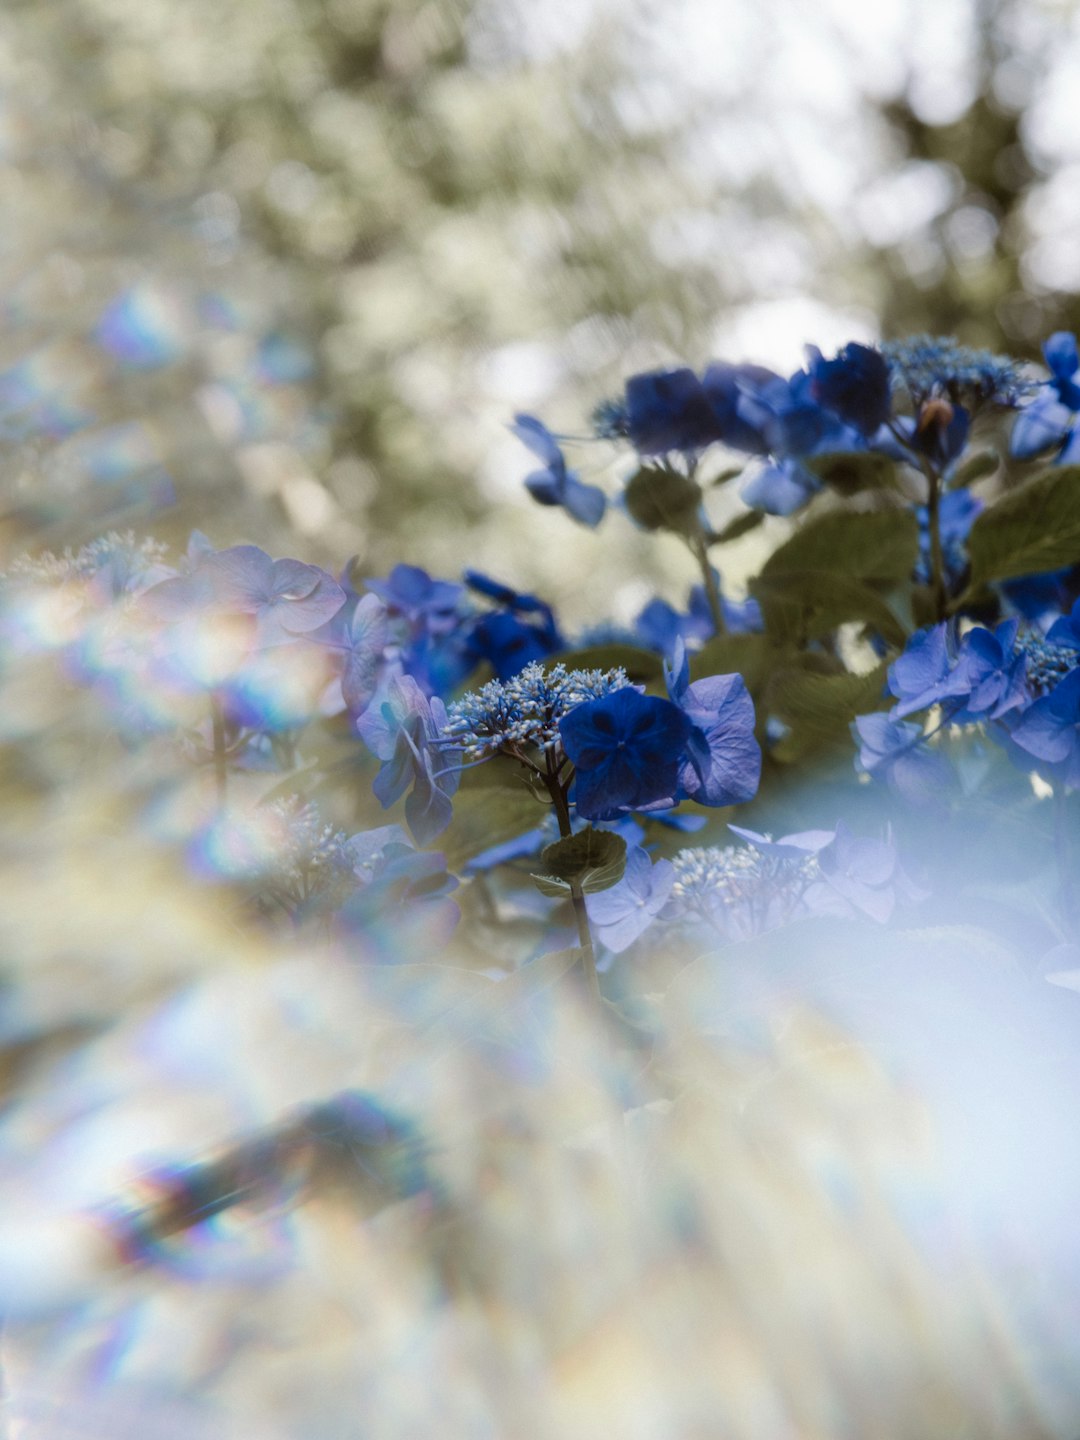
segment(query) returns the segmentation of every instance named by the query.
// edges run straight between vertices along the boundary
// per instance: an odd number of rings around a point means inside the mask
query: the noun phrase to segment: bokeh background
[[[1033,358],[1045,333],[1077,322],[1080,23],[1069,0],[890,0],[874,5],[620,0],[524,5],[511,0],[190,0],[11,0],[0,14],[3,410],[16,478],[8,536],[67,543],[121,520],[178,540],[199,523],[219,545],[249,538],[338,567],[353,554],[371,575],[402,559],[454,576],[466,561],[562,602],[576,621],[633,614],[651,585],[685,591],[683,556],[612,521],[599,540],[532,504],[519,485],[530,461],[504,427],[515,409],[535,410],[567,434],[583,433],[591,408],[636,368],[721,356],[795,368],[803,346],[932,330]],[[601,484],[608,461],[586,445],[571,458]]]
[[[28,646],[0,681],[0,1299],[9,1309],[0,1343],[9,1440],[353,1440],[375,1436],[706,1437],[757,1437],[858,1435],[1009,1437],[1077,1432],[1075,1180],[1054,1147],[1073,1127],[1074,1015],[1058,1007],[1032,1039],[1014,1018],[1006,963],[967,952],[906,990],[871,994],[889,1027],[902,1009],[951,1141],[944,1158],[920,1096],[830,1022],[805,1012],[768,1015],[756,1053],[727,1016],[728,994],[689,974],[666,1013],[670,1085],[692,1096],[673,1121],[643,1081],[640,1057],[596,1030],[566,996],[512,1022],[462,1009],[436,1030],[439,999],[474,999],[475,953],[442,979],[400,968],[414,1013],[347,959],[252,926],[222,867],[194,865],[191,816],[168,797],[159,754],[118,744],[114,713]],[[0,566],[126,528],[184,550],[190,530],[372,577],[405,560],[451,580],[468,564],[553,602],[569,628],[629,619],[654,592],[681,603],[695,575],[674,538],[641,535],[617,512],[594,534],[531,502],[521,483],[532,464],[506,423],[525,409],[572,436],[635,369],[719,357],[796,368],[804,347],[936,331],[1036,360],[1045,334],[1080,327],[1080,7],[1048,0],[663,0],[4,0],[0,24]],[[428,1123],[457,1214],[451,1242],[421,1207],[374,1207],[331,1182],[301,1206],[289,1189],[141,1266],[125,1266],[92,1220],[104,1197],[149,1205],[144,1167],[203,1156],[350,1087],[378,1092]],[[925,1042],[977,996],[987,1023],[956,1044],[964,1085],[953,1111],[954,1051]],[[1003,1097],[1031,1149],[992,1166]],[[568,450],[586,480],[609,483],[607,448]],[[961,1242],[948,1206],[959,1197],[979,1219]],[[729,593],[750,556],[725,547]],[[769,544],[787,522],[771,519],[746,545]]]

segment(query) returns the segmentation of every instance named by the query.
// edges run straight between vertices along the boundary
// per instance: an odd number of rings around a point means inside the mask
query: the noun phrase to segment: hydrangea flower
[[[480,760],[499,752],[513,754],[527,748],[540,753],[554,749],[560,742],[560,721],[576,706],[625,689],[629,683],[625,671],[618,667],[608,670],[569,670],[561,663],[546,669],[536,661],[506,681],[493,681],[451,703],[448,712],[447,735],[462,748],[467,761]]]
[[[620,812],[673,801],[686,746],[694,727],[680,707],[627,686],[609,695],[576,706],[560,719],[559,731],[564,751],[575,767],[575,798],[578,814],[596,820],[613,818]]]
[[[386,809],[410,789],[404,813],[411,832],[421,844],[426,844],[448,826],[452,815],[451,797],[460,783],[455,750],[439,746],[445,738],[447,711],[437,696],[429,701],[411,675],[392,676],[357,721],[358,732],[374,755],[383,762],[374,784],[374,793]]]
[[[541,421],[527,414],[516,414],[511,430],[543,463],[544,467],[526,477],[525,486],[539,503],[550,506],[560,506],[582,524],[594,529],[600,523],[606,508],[606,498],[601,488],[582,483],[573,471],[568,469],[556,439]]]
[[[895,714],[878,712],[857,717],[852,726],[852,732],[859,748],[855,761],[855,769],[886,785],[904,801],[918,807],[938,808],[955,784],[953,773],[945,759],[927,748],[922,725],[897,719]]]
[[[894,712],[897,719],[940,703],[948,706],[950,717],[959,721],[978,719],[995,719],[1023,705],[1029,697],[1025,679],[1025,657],[1015,647],[1019,622],[1013,620],[1002,622],[993,632],[977,626],[965,634],[954,654],[946,621],[916,634],[888,672],[889,689],[900,701]]]
[[[1055,446],[1064,447],[1058,458],[1061,462],[1074,463],[1079,448],[1073,437],[1075,415],[1080,409],[1080,385],[1076,378],[1080,370],[1080,356],[1075,335],[1062,331],[1050,336],[1043,346],[1043,353],[1051,375],[1049,383],[1041,386],[1030,403],[1021,410],[1014,423],[1010,439],[1010,451],[1017,459],[1028,460]]]
[[[533,595],[520,593],[476,571],[467,571],[464,577],[468,586],[495,602],[501,609],[476,617],[467,633],[466,652],[471,664],[485,662],[490,665],[498,680],[507,680],[531,663],[542,660],[565,646],[550,606]]]
[[[722,437],[716,416],[701,382],[692,370],[684,367],[636,374],[626,381],[624,408],[626,432],[638,453],[643,456],[654,456],[675,452],[694,454]]]
[[[826,361],[817,347],[809,347],[811,391],[816,401],[853,427],[865,438],[870,438],[888,421],[891,411],[890,368],[879,350],[852,342],[841,349],[833,360]]]
[[[674,866],[669,860],[661,859],[653,863],[644,848],[634,847],[627,851],[625,875],[616,884],[602,891],[586,895],[585,902],[589,918],[597,937],[606,948],[616,954],[623,952],[640,937],[668,902],[675,878]]]
[[[331,576],[318,567],[290,559],[275,560],[256,546],[243,545],[196,555],[194,564],[187,574],[165,580],[145,591],[140,600],[145,612],[163,621],[183,620],[201,611],[251,617],[255,625],[254,642],[256,649],[288,643],[318,629],[333,617],[345,602],[345,593]]]
[[[761,752],[754,734],[755,715],[753,702],[740,675],[715,676],[690,683],[688,655],[681,641],[676,644],[672,668],[664,667],[670,700],[684,712],[692,726],[686,748],[687,756],[679,771],[679,794],[709,806],[727,806],[747,801],[756,794],[760,778]]]
[[[1040,769],[1072,789],[1080,785],[1080,670],[1074,669],[1048,694],[1034,701],[1010,732],[1010,742],[1026,755],[1041,762]]]

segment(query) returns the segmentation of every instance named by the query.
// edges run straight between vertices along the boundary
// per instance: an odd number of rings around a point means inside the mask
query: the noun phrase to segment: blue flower
[[[859,747],[855,768],[886,785],[903,800],[918,807],[941,808],[944,799],[954,787],[954,776],[946,760],[926,748],[922,726],[898,719],[892,714],[878,712],[857,717],[852,726],[852,733]]]
[[[727,806],[750,800],[756,793],[760,779],[761,751],[754,734],[755,713],[753,703],[740,674],[714,676],[691,683],[689,679],[689,660],[681,640],[676,645],[672,669],[664,668],[670,700],[681,708],[692,726],[686,748],[687,758],[679,770],[679,793],[707,806]]]
[[[340,610],[347,596],[330,574],[315,566],[290,559],[274,560],[257,546],[243,545],[220,551],[196,551],[192,571],[149,588],[142,596],[143,608],[161,620],[180,620],[197,613],[215,612],[253,617],[255,627],[254,642],[257,648],[286,643],[320,628]]]
[[[604,890],[586,895],[585,902],[589,918],[597,937],[606,948],[615,953],[623,952],[645,931],[667,903],[675,880],[675,872],[671,861],[660,859],[654,865],[644,848],[635,847],[628,850],[624,875],[615,885]]]
[[[1050,776],[1073,788],[1080,786],[1080,670],[1073,670],[1048,694],[1032,703],[1011,731],[1010,741],[1026,754],[1042,762]]]
[[[869,438],[888,421],[891,411],[891,392],[889,367],[881,353],[876,349],[852,342],[843,348],[832,361],[826,361],[816,347],[809,347],[812,393],[816,401],[854,427],[862,436]]]
[[[542,660],[564,647],[551,607],[533,595],[520,593],[477,571],[466,571],[465,579],[469,587],[495,601],[503,610],[477,617],[472,623],[466,643],[467,655],[472,663],[487,662],[499,680],[509,679],[530,663]]]
[[[624,411],[627,434],[638,453],[643,456],[660,455],[676,451],[686,454],[696,453],[722,437],[716,416],[701,382],[691,369],[683,368],[647,372],[630,377],[626,382]]]
[[[1003,621],[994,632],[978,626],[967,632],[954,654],[946,622],[915,634],[888,672],[889,689],[900,701],[893,712],[899,718],[941,703],[948,706],[950,718],[960,721],[975,719],[995,719],[1024,704],[1029,697],[1025,681],[1025,658],[1015,647],[1018,621]]]
[[[643,809],[660,802],[673,800],[692,724],[681,709],[668,701],[644,695],[628,686],[607,696],[578,705],[560,719],[559,729],[564,751],[575,767],[575,798],[579,815],[592,820],[612,819],[623,810]]]
[[[1043,346],[1043,353],[1052,378],[1050,382],[1040,387],[1031,403],[1021,410],[1014,424],[1010,440],[1011,454],[1020,459],[1030,459],[1054,446],[1061,446],[1071,434],[1076,412],[1080,411],[1080,386],[1075,378],[1080,368],[1076,337],[1068,332],[1060,331],[1050,336]]]
[[[459,583],[435,580],[421,567],[404,564],[396,564],[386,579],[367,579],[363,582],[367,589],[378,596],[392,613],[397,613],[414,622],[430,617],[449,625],[455,621],[463,588]]]
[[[560,506],[582,524],[594,529],[600,522],[606,509],[606,498],[601,488],[583,483],[567,467],[561,451],[553,435],[541,421],[527,414],[516,414],[511,430],[544,464],[544,468],[526,476],[525,486],[539,503],[550,506]]]
[[[837,823],[834,841],[818,853],[818,862],[824,883],[848,905],[880,923],[888,922],[895,905],[897,887],[907,899],[921,898],[899,866],[896,850],[890,838],[883,841],[868,837],[856,837],[842,820]]]
[[[374,793],[385,809],[392,805],[412,786],[405,808],[407,824],[420,844],[425,844],[446,828],[452,817],[451,799],[459,783],[456,751],[440,747],[437,742],[444,738],[447,711],[437,696],[428,700],[413,677],[405,675],[390,678],[357,721],[357,730],[374,755],[383,762],[374,784]]]

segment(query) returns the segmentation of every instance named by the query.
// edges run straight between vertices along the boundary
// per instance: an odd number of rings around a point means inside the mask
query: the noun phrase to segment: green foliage
[[[841,623],[861,621],[892,645],[902,648],[906,639],[906,629],[883,598],[866,583],[840,573],[828,574],[817,571],[792,572],[761,576],[751,582],[751,592],[761,605],[768,633],[778,642],[802,643],[827,636]]]
[[[786,764],[800,760],[814,751],[842,739],[846,741],[848,728],[856,716],[881,707],[888,665],[884,662],[865,674],[853,674],[846,671],[823,673],[823,658],[805,654],[776,670],[771,677],[766,692],[765,701],[768,711],[790,728],[790,732],[772,750],[774,757]]]
[[[839,509],[809,519],[765,561],[761,574],[767,577],[795,572],[843,573],[873,583],[898,583],[908,578],[916,562],[918,551],[918,527],[914,515],[908,511],[893,509],[868,512]]]
[[[896,464],[889,456],[869,451],[836,451],[806,458],[805,465],[827,485],[841,495],[848,496],[867,490],[886,490],[896,488]]]
[[[667,465],[642,466],[632,477],[625,488],[624,501],[627,512],[636,523],[649,531],[666,530],[683,535],[693,534],[697,528],[702,492],[695,480]]]
[[[1062,466],[1046,472],[1005,496],[975,519],[968,541],[971,570],[970,583],[962,604],[987,583],[1057,569],[1080,561],[1080,466]]]
[[[612,831],[602,831],[591,826],[546,846],[540,857],[548,873],[532,877],[543,894],[556,896],[569,894],[571,885],[576,884],[583,893],[594,893],[611,887],[623,877],[626,861],[626,842]]]
[[[988,449],[974,454],[959,467],[954,474],[952,484],[954,488],[969,486],[996,473],[1000,464],[1000,458],[996,450]]]
[[[759,510],[749,510],[742,514],[737,516],[719,531],[714,533],[708,537],[709,544],[713,545],[729,543],[752,531],[763,523],[765,516],[764,512]]]

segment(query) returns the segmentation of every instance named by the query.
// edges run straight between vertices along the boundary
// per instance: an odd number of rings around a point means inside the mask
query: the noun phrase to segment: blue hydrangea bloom
[[[330,575],[318,567],[290,559],[275,560],[256,546],[242,545],[219,551],[193,550],[190,573],[166,580],[146,590],[141,598],[145,611],[165,621],[182,620],[197,612],[214,612],[251,616],[255,625],[255,644],[257,648],[286,643],[320,628],[340,610],[346,599],[345,592]]]
[[[1073,670],[1050,693],[1031,704],[1011,731],[1010,741],[1023,752],[1043,763],[1039,768],[1071,788],[1080,786],[1080,670]]]
[[[582,524],[594,529],[600,523],[606,508],[606,497],[600,487],[584,484],[567,467],[560,448],[553,435],[541,421],[527,414],[516,414],[511,430],[543,463],[544,468],[530,474],[525,481],[526,488],[539,503],[550,506],[560,506]]]
[[[674,867],[670,861],[661,859],[653,863],[644,848],[635,847],[628,850],[624,875],[617,884],[602,891],[585,895],[585,901],[589,919],[597,938],[610,952],[621,953],[640,937],[665,906],[670,896],[675,877]]]
[[[856,910],[883,924],[889,920],[895,905],[898,887],[906,898],[916,898],[918,893],[900,868],[895,847],[891,839],[881,840],[870,837],[856,837],[842,820],[837,823],[834,841],[818,853],[818,861],[823,881],[835,894]]]
[[[809,370],[814,398],[867,438],[871,437],[888,421],[891,411],[891,391],[889,366],[880,352],[873,348],[852,342],[841,349],[833,360],[826,361],[817,347],[809,347]]]
[[[451,797],[458,787],[457,753],[438,744],[444,737],[447,711],[438,697],[427,698],[413,677],[404,674],[388,680],[357,721],[357,729],[365,743],[382,764],[372,789],[385,809],[392,805],[411,787],[405,809],[407,824],[418,842],[424,845],[446,828],[452,817]]]
[[[674,800],[685,749],[693,727],[683,710],[668,701],[644,695],[630,686],[577,706],[560,719],[559,730],[564,751],[575,767],[574,793],[578,814],[592,820],[610,819],[627,810],[639,809]]]
[[[855,768],[887,786],[903,800],[918,807],[939,809],[955,782],[952,770],[943,758],[926,747],[921,725],[898,719],[892,714],[878,712],[857,717],[852,726],[852,733],[859,747],[855,762]]]
[[[520,593],[479,572],[467,570],[465,579],[470,588],[496,602],[503,609],[479,616],[472,621],[465,644],[470,664],[488,662],[498,680],[508,680],[529,664],[546,658],[564,647],[551,607],[537,597]]]
[[[1030,459],[1054,446],[1061,446],[1071,435],[1076,413],[1080,410],[1080,386],[1076,379],[1080,366],[1076,337],[1068,332],[1060,331],[1050,336],[1043,346],[1043,353],[1052,378],[1049,383],[1040,387],[1032,401],[1020,411],[1015,421],[1010,439],[1011,454],[1020,459]]]
[[[679,706],[691,724],[684,762],[679,771],[679,794],[708,806],[726,806],[749,801],[756,793],[760,779],[761,751],[754,734],[755,713],[753,702],[741,676],[737,674],[710,677],[690,683],[688,655],[680,640],[676,645],[672,668],[664,667],[671,702]]]
[[[993,632],[978,626],[966,633],[957,649],[953,649],[949,627],[945,622],[915,634],[888,672],[889,690],[899,699],[894,713],[898,719],[937,704],[946,705],[953,720],[995,719],[1023,705],[1029,697],[1025,679],[1025,658],[1016,648],[1017,620],[1003,621]]]
[[[701,382],[691,369],[683,367],[642,373],[632,376],[626,381],[624,409],[627,434],[638,453],[644,456],[662,455],[672,452],[693,453],[703,449],[721,437],[717,419]]]

